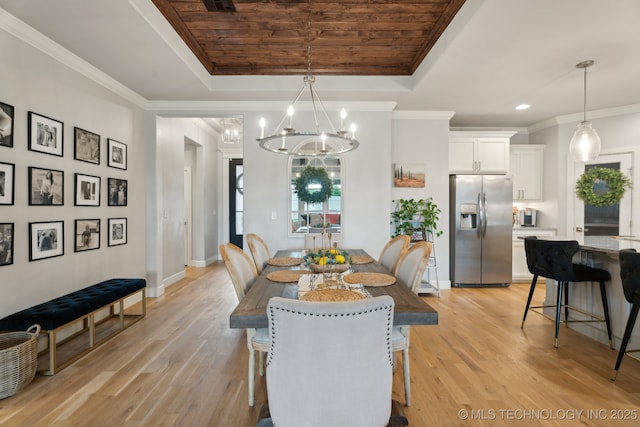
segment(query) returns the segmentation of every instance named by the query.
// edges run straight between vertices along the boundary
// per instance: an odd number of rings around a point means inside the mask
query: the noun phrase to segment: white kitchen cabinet
[[[542,200],[543,170],[543,165],[544,145],[511,145],[510,150],[510,173],[513,177],[513,197],[514,201],[521,201]]]
[[[556,230],[552,229],[546,229],[531,227],[518,227],[513,229],[512,250],[512,282],[531,282],[532,276],[528,269],[524,247],[524,240],[518,237],[523,236],[556,236]]]
[[[450,173],[461,174],[506,174],[509,169],[510,138],[516,133],[511,131],[498,131],[494,132],[484,131],[473,132],[461,131],[450,131],[449,148],[449,169]]]

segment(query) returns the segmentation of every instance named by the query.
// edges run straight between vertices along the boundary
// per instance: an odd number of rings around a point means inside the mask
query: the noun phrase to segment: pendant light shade
[[[587,121],[583,121],[578,126],[570,142],[570,152],[576,162],[587,162],[595,160],[598,156],[601,150],[601,141],[599,135],[593,128],[591,122]]]
[[[601,149],[601,141],[599,136],[592,126],[591,122],[586,120],[586,106],[587,82],[586,78],[587,68],[594,64],[594,60],[586,60],[576,65],[576,67],[584,70],[584,99],[583,120],[578,126],[570,142],[569,150],[573,158],[577,162],[586,162],[595,160],[599,156]]]

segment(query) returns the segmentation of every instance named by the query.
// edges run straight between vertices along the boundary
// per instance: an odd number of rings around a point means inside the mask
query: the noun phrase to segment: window
[[[323,226],[330,228],[332,232],[337,233],[341,232],[341,212],[342,192],[341,161],[339,157],[310,158],[292,156],[290,171],[290,208],[291,232],[294,236],[309,233],[320,233]],[[308,203],[300,201],[295,191],[295,181],[307,166],[325,169],[332,183],[332,189],[330,199],[323,203]],[[309,188],[313,189],[314,184],[310,183]]]

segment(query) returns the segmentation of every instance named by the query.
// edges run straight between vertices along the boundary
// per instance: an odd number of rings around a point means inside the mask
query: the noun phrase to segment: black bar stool
[[[632,306],[625,329],[621,345],[615,365],[615,374],[613,380],[615,380],[624,355],[631,352],[635,352],[640,350],[632,350],[626,351],[627,346],[634,326],[640,309],[640,254],[633,249],[627,249],[619,251],[620,273],[624,294],[626,299]]]
[[[609,346],[613,349],[612,337],[605,284],[610,278],[609,271],[572,262],[573,257],[579,250],[578,241],[561,241],[543,240],[528,236],[525,240],[525,249],[528,268],[533,275],[531,286],[521,326],[523,329],[527,314],[530,310],[552,307],[556,307],[555,332],[555,347],[558,348],[558,336],[562,310],[563,306],[565,310],[565,322],[568,326],[569,308],[597,320],[586,320],[573,322],[596,321],[605,321],[609,340]],[[599,282],[604,314],[603,318],[575,307],[570,306],[568,302],[568,288],[569,282],[575,283],[586,282]],[[555,306],[550,305],[530,306],[538,276],[554,280],[558,283],[557,302]],[[564,294],[564,304],[561,302]]]

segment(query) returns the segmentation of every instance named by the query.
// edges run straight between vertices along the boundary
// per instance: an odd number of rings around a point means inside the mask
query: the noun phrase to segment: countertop
[[[634,249],[640,252],[640,237],[626,236],[588,236],[581,238],[570,238],[562,236],[554,236],[540,235],[541,238],[556,240],[577,240],[580,245],[581,250],[599,252],[608,254],[617,255],[620,250],[627,249]],[[528,236],[522,236],[517,237],[523,239]]]

